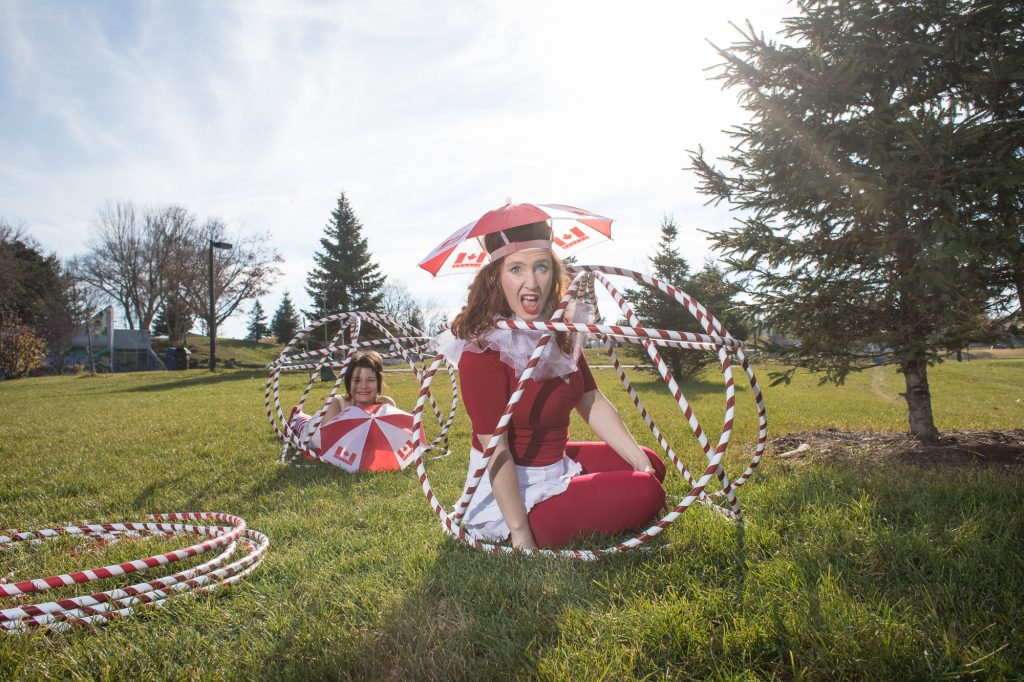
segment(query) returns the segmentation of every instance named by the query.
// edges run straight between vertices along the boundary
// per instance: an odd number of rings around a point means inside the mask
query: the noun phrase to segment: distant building
[[[800,340],[789,337],[769,330],[769,331],[764,332],[764,338],[766,338],[769,343],[782,347],[795,347],[800,345]]]
[[[73,331],[68,342],[70,349],[65,352],[64,367],[80,364],[88,369],[90,344],[94,363],[98,371],[129,372],[167,369],[165,365],[152,349],[151,336],[149,330],[113,329],[113,318],[112,309],[108,308],[97,315],[87,324],[83,324]]]

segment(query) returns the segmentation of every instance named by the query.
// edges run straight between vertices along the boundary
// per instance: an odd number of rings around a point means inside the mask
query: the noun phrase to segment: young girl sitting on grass
[[[344,377],[345,395],[334,397],[328,406],[320,422],[321,426],[327,423],[346,408],[356,406],[370,414],[376,412],[381,405],[395,406],[394,400],[381,393],[383,386],[383,360],[377,351],[361,351],[354,354],[346,370]],[[295,407],[289,421],[292,430],[302,438],[306,437],[312,425],[312,417]],[[322,447],[330,447],[331,443],[321,444],[320,431],[318,427],[308,442],[308,448],[320,451]]]

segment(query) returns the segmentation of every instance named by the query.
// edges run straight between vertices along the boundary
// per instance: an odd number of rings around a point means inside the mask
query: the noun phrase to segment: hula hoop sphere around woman
[[[665,503],[665,466],[654,452],[638,445],[614,408],[597,387],[575,335],[559,331],[545,348],[516,405],[504,433],[486,464],[488,469],[462,518],[463,525],[476,537],[510,541],[514,549],[561,548],[577,536],[592,534],[607,536],[642,527],[655,518]],[[473,428],[470,472],[484,463],[484,453],[542,333],[497,328],[498,320],[548,321],[564,292],[565,281],[560,260],[552,250],[552,230],[546,220],[500,230],[481,237],[491,261],[479,271],[469,289],[468,302],[439,341],[439,351],[459,368],[461,393]],[[567,440],[571,411],[575,410],[603,442],[574,443]]]

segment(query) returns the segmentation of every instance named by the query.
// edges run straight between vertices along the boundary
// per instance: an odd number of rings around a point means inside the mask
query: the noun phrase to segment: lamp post
[[[229,249],[234,248],[232,244],[220,241],[216,241],[211,238],[209,245],[209,321],[210,353],[209,368],[211,372],[215,370],[216,362],[216,353],[215,349],[216,337],[216,329],[215,306],[216,297],[214,289],[215,285],[214,272],[214,249]]]

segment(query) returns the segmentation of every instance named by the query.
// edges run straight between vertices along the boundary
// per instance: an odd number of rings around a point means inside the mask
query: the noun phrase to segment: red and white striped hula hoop
[[[318,460],[319,456],[309,445],[308,441],[319,426],[330,403],[343,383],[345,371],[353,354],[361,350],[375,350],[384,358],[402,358],[419,381],[423,372],[413,357],[429,350],[432,339],[413,326],[382,314],[365,312],[344,312],[327,316],[311,323],[298,332],[275,360],[268,365],[269,373],[265,390],[266,413],[274,432],[285,442],[280,461],[289,464]],[[296,407],[302,409],[320,373],[323,368],[338,369],[337,377],[323,404],[311,418],[311,426],[304,436],[293,431],[281,405],[279,390],[281,372],[309,372],[308,381]],[[450,369],[452,403],[446,418],[431,394],[428,399],[440,430],[439,434],[424,450],[448,449],[448,431],[457,413],[458,392],[454,369]],[[338,323],[338,330],[321,349],[301,350],[301,342],[332,323]],[[381,338],[361,340],[360,334],[364,321],[381,334]]]
[[[112,565],[65,574],[0,584],[0,608],[4,597],[20,598],[16,605],[0,609],[0,629],[10,634],[43,628],[62,631],[74,626],[102,623],[131,614],[145,606],[161,606],[174,594],[211,592],[239,581],[261,563],[269,547],[269,540],[264,534],[248,528],[244,520],[228,514],[208,512],[188,512],[149,515],[150,522],[86,523],[32,531],[6,531],[0,535],[0,551],[9,550],[19,542],[37,543],[62,537],[76,536],[92,539],[113,539],[144,536],[206,536],[210,538],[178,550]],[[32,603],[23,603],[26,595],[128,574],[167,565],[183,559],[214,551],[220,550],[212,559],[184,571],[127,586],[77,597]],[[224,525],[197,525],[178,521],[210,521]],[[240,544],[243,550],[240,558],[233,558]]]
[[[730,336],[724,326],[696,300],[672,286],[633,271],[603,266],[579,266],[568,269],[575,277],[549,322],[499,321],[498,328],[539,330],[545,332],[540,338],[483,454],[483,465],[469,473],[462,494],[450,512],[446,511],[434,493],[427,474],[423,452],[417,447],[415,462],[422,490],[446,533],[476,548],[499,554],[517,553],[585,559],[590,560],[635,549],[665,529],[696,501],[710,501],[704,490],[714,476],[721,482],[722,490],[713,496],[725,495],[732,516],[739,518],[742,512],[735,492],[750,476],[761,459],[767,439],[767,419],[760,388],[739,341]],[[477,537],[465,528],[461,520],[486,470],[486,464],[508,426],[513,411],[548,342],[556,331],[592,332],[602,338],[625,390],[676,470],[691,487],[690,492],[653,525],[616,545],[596,550],[519,550],[507,545],[491,543]],[[708,461],[704,471],[696,478],[688,472],[632,387],[614,351],[615,345],[621,342],[637,343],[644,346],[684,415]],[[657,350],[657,346],[716,351],[725,380],[726,400],[722,431],[717,444],[713,448],[699,421]],[[604,275],[619,275],[658,289],[686,308],[705,330],[706,334],[639,327],[631,306]],[[731,482],[722,465],[734,423],[735,391],[732,376],[730,354],[734,355],[747,375],[758,407],[759,437],[751,463],[738,479]],[[571,299],[591,303],[597,311],[597,298],[594,291],[595,279],[602,284],[616,302],[629,325],[606,325],[595,323],[571,323],[562,321],[562,315]],[[419,428],[430,385],[442,362],[452,372],[451,364],[439,353],[422,376],[420,395],[413,413],[415,429]]]
[[[724,337],[730,336],[722,323],[715,318],[707,309],[694,299],[680,290],[655,278],[625,269],[603,266],[579,266],[570,268],[570,272],[587,272],[611,274],[631,278],[640,283],[655,287],[684,306],[709,333]],[[724,346],[717,348],[702,348],[709,350],[718,350],[722,361],[721,348],[728,348],[740,363],[748,379],[757,408],[758,420],[758,439],[748,468],[732,484],[732,490],[741,487],[750,477],[762,458],[767,443],[767,420],[762,391],[741,345],[737,343],[736,347]],[[656,344],[669,347],[683,347],[668,341],[661,341]],[[621,379],[623,374],[620,366],[619,371]],[[721,494],[726,494],[724,489]]]

